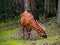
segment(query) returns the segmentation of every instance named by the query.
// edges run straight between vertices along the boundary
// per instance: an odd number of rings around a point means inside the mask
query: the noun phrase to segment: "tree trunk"
[[[31,11],[30,6],[30,1],[28,0],[24,0],[24,10]]]
[[[58,25],[60,26],[60,0],[58,0],[58,13],[57,17],[58,21]]]
[[[31,3],[30,7],[31,5],[31,10],[33,15],[35,19],[39,20],[39,18],[36,11],[36,5],[35,0],[30,0],[30,5]]]
[[[49,0],[45,0],[45,17],[47,20],[47,16],[49,13]]]
[[[51,17],[56,16],[56,0],[45,0],[45,18],[47,19]]]
[[[32,13],[34,17],[34,18],[38,20],[39,18],[37,14],[36,13],[36,7],[35,0],[24,0],[24,10],[30,10],[31,12],[29,13]]]

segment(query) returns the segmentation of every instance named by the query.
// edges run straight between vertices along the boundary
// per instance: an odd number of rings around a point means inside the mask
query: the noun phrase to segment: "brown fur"
[[[23,39],[25,35],[24,33],[25,33],[24,31],[26,30],[26,34],[27,33],[26,35],[28,36],[29,39],[31,31],[30,29],[32,28],[36,30],[34,31],[38,31],[36,32],[41,36],[42,36],[46,35],[45,31],[42,25],[39,25],[34,18],[32,14],[26,11],[23,13],[22,12],[21,19],[21,23],[23,28]],[[25,29],[24,30],[24,28],[25,28]]]

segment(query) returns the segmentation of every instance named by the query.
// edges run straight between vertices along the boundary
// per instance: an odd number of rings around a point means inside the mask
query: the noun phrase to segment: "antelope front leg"
[[[28,36],[29,32],[29,28],[26,28],[26,39],[29,39],[29,34]]]
[[[25,28],[23,26],[23,40],[25,37]]]
[[[31,29],[32,31],[31,27],[28,31],[28,39],[30,39]]]
[[[28,35],[28,28],[26,28],[26,39]]]
[[[32,28],[28,28],[26,31],[27,40],[28,39],[30,39],[31,29]]]

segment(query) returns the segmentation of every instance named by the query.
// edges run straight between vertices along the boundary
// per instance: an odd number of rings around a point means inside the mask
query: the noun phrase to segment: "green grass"
[[[16,29],[4,30],[0,30],[0,41],[8,40],[10,35],[11,35],[11,33],[17,32],[18,29],[16,27]]]
[[[29,45],[35,43],[36,43],[36,45],[42,44],[45,43],[53,43],[60,42],[60,36],[58,35],[53,36],[46,38],[48,39],[43,38],[37,39],[25,40],[14,39],[8,38],[10,37],[12,33],[18,32],[19,28],[14,28],[16,29],[4,30],[0,30],[0,45]],[[53,34],[55,33],[50,32]],[[49,33],[48,30],[47,33]]]
[[[32,40],[34,39],[30,40],[10,40],[12,39],[8,40],[4,41],[5,42],[0,42],[0,45],[29,45],[35,43],[36,43],[36,45],[42,44],[45,43],[51,43],[60,42],[60,38],[59,40],[60,36],[56,36],[54,37],[50,37],[46,39],[42,39]]]
[[[20,21],[19,23],[19,19],[15,19],[13,20],[9,20],[6,22],[0,22],[0,29],[6,27],[12,26],[15,25],[19,25]]]
[[[50,20],[49,22],[42,23],[44,24],[46,28],[46,32],[48,36],[48,38],[44,39],[46,38],[40,38],[28,40],[18,39],[14,39],[12,38],[11,40],[10,36],[14,33],[14,34],[20,30],[22,28],[20,27],[21,28],[17,28],[6,30],[1,30],[0,28],[0,45],[33,45],[35,42],[36,45],[40,45],[44,43],[50,43],[50,44],[54,43],[58,43],[59,42],[60,44],[60,26],[59,28],[55,22],[55,19],[52,19],[54,20]],[[11,23],[14,24],[12,23],[16,24],[16,22],[14,20],[13,23],[11,22],[8,23],[8,25],[11,25]],[[6,23],[1,23],[0,26],[4,26],[5,24]]]

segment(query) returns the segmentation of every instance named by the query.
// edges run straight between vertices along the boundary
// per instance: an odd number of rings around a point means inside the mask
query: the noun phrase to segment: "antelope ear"
[[[37,21],[36,19],[37,24],[44,30],[46,30],[46,29],[42,23]]]
[[[47,29],[43,26],[45,25],[41,25],[42,29],[45,30]]]
[[[43,25],[43,30],[47,30],[46,29]]]
[[[44,31],[45,30],[46,30],[45,26],[42,24],[40,24]]]

